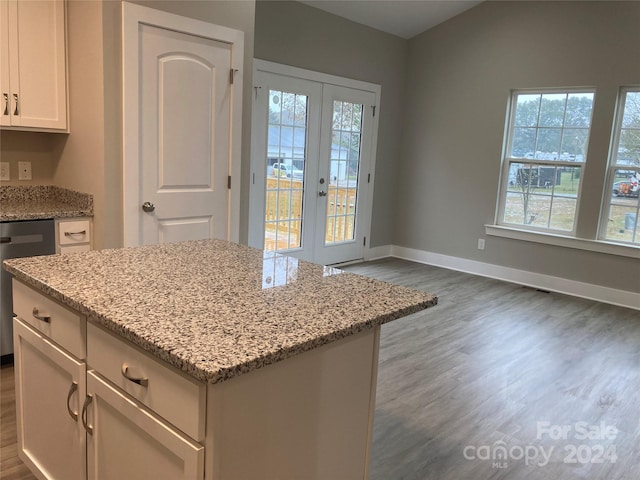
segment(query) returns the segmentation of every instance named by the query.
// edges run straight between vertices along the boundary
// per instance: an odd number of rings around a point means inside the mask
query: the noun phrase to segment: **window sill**
[[[554,234],[531,231],[496,225],[485,225],[485,233],[490,236],[494,236],[519,240],[571,248],[627,257],[636,258],[640,258],[640,246],[622,244],[598,240],[583,239]]]

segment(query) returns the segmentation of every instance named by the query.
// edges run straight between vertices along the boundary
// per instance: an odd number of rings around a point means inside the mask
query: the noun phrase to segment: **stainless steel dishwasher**
[[[55,253],[55,227],[54,220],[38,220],[34,221],[27,221],[5,222],[0,223],[0,263],[6,259],[51,254]],[[12,325],[13,313],[11,275],[0,266],[0,289],[1,293],[0,302],[0,362],[9,363],[13,361],[13,350]]]

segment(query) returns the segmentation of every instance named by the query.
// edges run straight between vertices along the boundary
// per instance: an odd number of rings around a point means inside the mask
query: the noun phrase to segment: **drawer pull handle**
[[[50,323],[51,319],[50,315],[42,314],[41,315],[37,307],[34,307],[32,313],[33,317],[37,319],[46,323]]]
[[[88,394],[87,395],[84,402],[82,410],[82,422],[83,426],[87,432],[91,435],[93,435],[93,428],[92,426],[88,425],[87,418],[87,410],[89,405],[92,401],[92,395]]]
[[[83,231],[75,232],[64,232],[65,237],[82,236],[86,235],[86,230],[81,230]]]
[[[128,365],[125,363],[123,363],[121,368],[121,372],[124,377],[128,380],[144,387],[147,387],[149,382],[148,378],[145,377],[143,378],[130,377],[128,370]]]
[[[77,422],[78,418],[78,413],[73,411],[70,406],[70,401],[73,394],[77,391],[78,387],[78,383],[74,381],[73,381],[70,387],[67,398],[67,409],[69,414],[73,420]]]

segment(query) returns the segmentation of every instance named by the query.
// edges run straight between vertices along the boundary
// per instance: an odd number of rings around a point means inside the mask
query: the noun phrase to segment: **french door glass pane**
[[[325,234],[325,245],[329,245],[354,240],[355,236],[356,206],[361,146],[363,105],[342,101],[334,101],[331,137],[330,171],[327,201],[327,214]]]
[[[308,100],[307,96],[278,90],[269,90],[269,101],[267,153],[265,161],[267,183],[266,188],[265,215],[265,251],[275,251],[302,248],[302,239],[304,175],[306,161],[307,111]]]

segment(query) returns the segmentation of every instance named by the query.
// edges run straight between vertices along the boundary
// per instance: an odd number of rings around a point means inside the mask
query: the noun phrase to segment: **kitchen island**
[[[29,388],[44,388],[33,365],[53,347],[60,349],[54,356],[71,358],[69,378],[62,377],[58,389],[68,404],[59,421],[71,424],[56,430],[74,437],[78,452],[88,452],[64,478],[87,478],[284,479],[338,479],[366,478],[374,407],[380,325],[435,305],[437,298],[430,294],[223,241],[208,240],[6,261],[5,268],[14,275],[16,374],[18,420],[24,422],[19,445],[30,468],[51,471],[71,467],[56,465],[61,451],[35,459],[39,421],[31,421],[53,396],[32,393]]]

